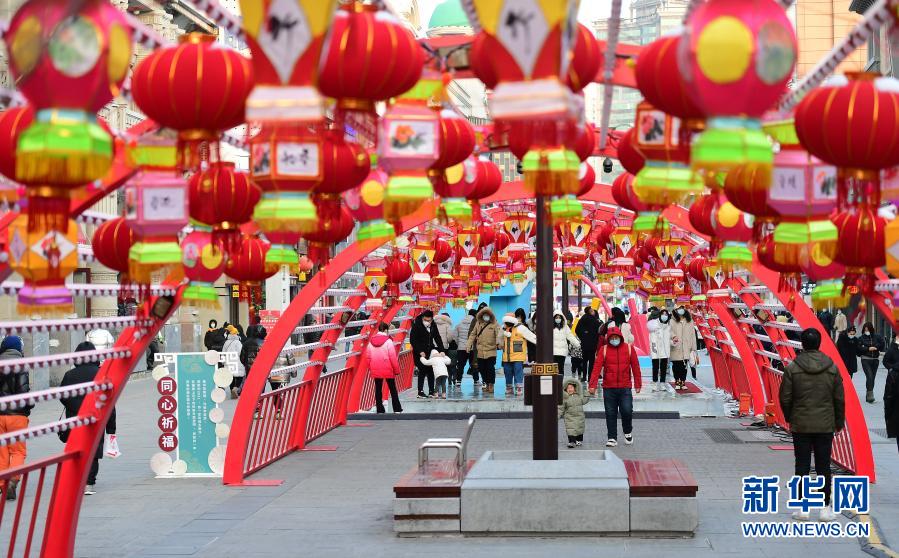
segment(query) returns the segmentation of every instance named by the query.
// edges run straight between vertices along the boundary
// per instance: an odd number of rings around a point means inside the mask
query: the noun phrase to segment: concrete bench
[[[630,530],[632,534],[669,536],[674,535],[688,536],[693,534],[698,526],[698,506],[696,498],[698,484],[684,463],[675,459],[662,460],[624,460],[630,487]]]

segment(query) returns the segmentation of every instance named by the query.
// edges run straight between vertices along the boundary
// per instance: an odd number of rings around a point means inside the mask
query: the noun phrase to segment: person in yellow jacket
[[[506,395],[513,395],[513,387],[515,395],[521,395],[523,388],[523,368],[528,359],[527,343],[536,343],[536,336],[526,325],[522,323],[520,318],[511,313],[507,313],[503,318],[502,347],[502,361],[506,384]]]

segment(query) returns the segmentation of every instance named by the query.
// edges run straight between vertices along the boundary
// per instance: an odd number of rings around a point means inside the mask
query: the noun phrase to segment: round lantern
[[[767,232],[757,244],[756,249],[756,253],[760,264],[775,272],[779,273],[779,289],[787,288],[796,289],[801,285],[802,273],[802,269],[797,261],[791,262],[784,262],[776,256],[779,247],[775,241],[775,237],[773,233]]]
[[[19,138],[22,132],[34,122],[34,111],[29,105],[10,108],[0,113],[0,173],[12,181],[17,181],[16,168],[16,153]]]
[[[634,72],[638,88],[646,100],[653,106],[684,122],[684,131],[702,128],[705,115],[694,101],[678,65],[678,47],[682,39],[682,35],[672,35],[659,38],[642,48],[638,57]]]
[[[325,96],[336,98],[338,110],[374,112],[374,103],[396,97],[412,88],[420,78],[424,61],[424,52],[412,33],[387,10],[381,9],[375,4],[364,4],[358,0],[344,3],[336,12],[330,30],[331,35],[319,69],[318,88]]]
[[[503,179],[502,174],[497,165],[488,159],[479,156],[476,162],[476,167],[474,172],[469,172],[468,166],[462,180],[467,184],[467,192],[466,196],[472,206],[472,210],[473,220],[477,221],[481,220],[480,200],[486,199],[495,194],[502,185]]]
[[[581,132],[578,136],[573,147],[576,155],[581,162],[585,161],[592,155],[596,145],[596,132],[595,128],[592,124],[586,123]]]
[[[580,166],[579,175],[580,189],[577,193],[577,197],[582,197],[588,194],[593,188],[596,182],[596,174],[593,166],[586,162],[582,162]]]
[[[241,239],[239,248],[230,254],[227,260],[225,272],[227,276],[239,282],[238,293],[239,300],[248,301],[250,308],[254,313],[256,302],[262,300],[262,285],[265,280],[274,275],[276,270],[266,266],[265,261],[270,244],[257,237],[244,235]]]
[[[700,5],[691,15],[678,46],[679,70],[686,80],[696,106],[701,107],[707,117],[707,129],[692,143],[691,166],[709,172],[726,171],[738,165],[753,165],[770,173],[773,156],[769,141],[760,128],[759,119],[782,95],[794,69],[798,51],[794,30],[782,6],[774,0],[712,0]]]
[[[43,317],[65,315],[73,312],[73,301],[71,293],[65,284],[66,278],[77,268],[78,262],[77,246],[78,242],[78,228],[74,221],[69,220],[65,232],[54,230],[43,231],[30,229],[27,216],[18,216],[9,227],[7,249],[10,267],[24,278],[24,284],[18,293],[17,314],[23,317],[37,314]]]
[[[130,250],[137,239],[125,219],[120,217],[106,221],[99,226],[94,232],[91,243],[95,258],[104,266],[119,273],[119,282],[123,285],[129,283],[128,275],[130,263],[129,256]]]
[[[566,82],[571,89],[576,92],[580,91],[595,80],[599,72],[603,62],[601,50],[594,34],[587,26],[578,23],[577,28],[574,48],[568,70]]]
[[[447,200],[442,200],[442,211],[448,219],[471,221],[471,206],[464,201],[465,185],[460,174],[472,170],[460,165],[468,158],[475,146],[475,133],[469,122],[452,110],[444,109],[439,114],[440,151],[437,159],[431,166],[429,172],[435,191]]]
[[[388,178],[386,173],[379,167],[373,164],[367,177],[363,180],[362,184],[348,191],[344,195],[345,204],[353,218],[360,223],[356,238],[360,241],[375,239],[387,241],[395,237],[394,227],[387,223],[383,217],[383,200]]]
[[[89,0],[73,5],[66,0],[30,0],[17,10],[4,34],[13,80],[34,111],[34,121],[18,137],[15,179],[28,185],[30,227],[40,225],[65,231],[68,224],[69,190],[100,178],[108,171],[113,159],[113,142],[109,133],[97,123],[96,113],[118,93],[129,69],[132,52],[131,28],[120,11],[104,0]]]
[[[435,192],[441,197],[441,207],[439,211],[439,216],[442,222],[454,221],[465,225],[470,224],[473,219],[473,208],[466,198],[478,187],[479,179],[479,170],[478,160],[475,156],[471,156],[461,163],[453,166],[438,174],[432,174],[430,178]]]
[[[875,270],[886,265],[885,242],[886,220],[878,215],[876,207],[873,208],[867,204],[863,204],[852,211],[839,213],[833,220],[839,232],[837,260],[847,268],[843,287],[858,287],[864,295],[870,295],[874,292]]]
[[[207,227],[200,227],[185,236],[181,243],[182,255],[182,262],[185,276],[190,282],[183,292],[183,300],[186,305],[191,306],[215,309],[220,308],[218,293],[214,284],[224,271],[226,265],[225,250],[221,242],[214,239],[211,230]]]
[[[321,264],[327,261],[330,255],[330,248],[347,238],[353,230],[355,224],[351,215],[347,209],[338,203],[336,209],[328,213],[336,216],[332,218],[322,219],[317,230],[302,236],[307,242],[309,256],[312,261]]]
[[[443,263],[450,259],[453,255],[453,248],[447,240],[443,238],[438,238],[435,240],[434,247],[435,252],[433,259],[434,263],[439,264]]]
[[[690,206],[688,214],[689,221],[693,228],[699,233],[709,237],[713,242],[715,237],[714,220],[714,216],[717,212],[718,206],[720,203],[720,196],[717,192],[701,196],[693,202]]]
[[[492,261],[495,255],[495,246],[494,242],[496,237],[496,230],[491,223],[482,223],[477,230],[479,242],[479,248],[480,254],[478,260],[478,267],[493,268]]]
[[[617,153],[619,162],[626,172],[635,175],[645,166],[645,155],[636,149],[635,129],[631,128],[624,133],[620,138],[617,145]]]
[[[241,241],[239,227],[251,220],[253,211],[261,196],[260,188],[250,181],[246,173],[237,171],[233,162],[213,162],[205,169],[192,175],[188,183],[190,216],[194,221],[214,228],[213,235],[220,241],[229,253],[240,248]]]
[[[236,51],[223,46],[215,40],[215,36],[201,33],[190,33],[180,37],[179,44],[156,49],[138,63],[133,72],[132,87],[134,101],[147,116],[162,126],[177,130],[179,142],[178,162],[181,169],[197,169],[201,161],[215,157],[219,133],[244,123],[245,103],[253,85],[253,76],[250,61]]]
[[[633,186],[634,176],[626,172],[619,175],[613,182],[611,190],[614,201],[623,208],[635,212],[646,211],[649,207],[639,200],[633,190]]]
[[[880,170],[899,165],[899,152],[891,146],[899,144],[899,128],[894,123],[899,120],[899,81],[872,73],[848,73],[844,76],[837,76],[807,94],[796,108],[795,117],[796,134],[803,147],[816,157],[838,167],[838,207],[843,208],[864,203],[877,207],[880,202]]]
[[[727,269],[732,269],[738,267],[750,267],[752,262],[752,254],[747,245],[752,240],[754,220],[752,216],[741,211],[728,201],[719,204],[714,216],[713,225],[715,232],[715,236],[724,241],[723,247],[718,251],[717,258],[718,264]]]

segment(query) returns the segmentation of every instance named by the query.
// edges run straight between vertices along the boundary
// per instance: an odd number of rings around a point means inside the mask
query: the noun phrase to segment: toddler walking
[[[420,362],[426,366],[430,366],[433,370],[436,383],[437,397],[446,399],[447,395],[448,366],[451,362],[450,358],[436,349],[432,349],[429,358],[422,358]]]
[[[582,383],[575,377],[567,377],[563,387],[563,401],[559,408],[559,415],[564,421],[566,433],[568,437],[568,448],[580,447],[582,445],[585,428],[585,415],[584,406],[587,402],[589,398],[584,393]]]

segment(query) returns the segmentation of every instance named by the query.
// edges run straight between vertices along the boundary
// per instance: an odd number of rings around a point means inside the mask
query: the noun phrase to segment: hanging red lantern
[[[717,263],[728,271],[738,267],[750,267],[752,260],[752,254],[747,245],[753,239],[753,228],[754,220],[752,215],[742,212],[728,201],[724,201],[718,205],[714,215],[713,225],[715,232],[715,236],[724,242],[723,247],[717,252]]]
[[[388,178],[386,173],[378,166],[372,165],[371,171],[359,186],[345,192],[344,197],[345,204],[354,219],[361,224],[357,233],[357,240],[362,241],[376,239],[387,241],[395,237],[395,229],[383,219],[383,200]]]
[[[633,190],[633,186],[634,176],[629,173],[625,172],[616,177],[612,185],[612,196],[616,203],[623,208],[635,212],[647,211],[648,206],[639,200]]]
[[[428,173],[435,190],[442,198],[442,211],[446,218],[467,222],[471,220],[471,207],[464,199],[464,183],[460,174],[466,171],[464,163],[475,147],[475,135],[474,130],[469,122],[452,110],[444,109],[439,114],[440,151],[437,160],[432,164]]]
[[[124,218],[120,217],[103,222],[95,231],[91,243],[95,258],[104,266],[119,273],[119,283],[124,285],[130,282],[128,277],[130,264],[129,255],[130,250],[136,240],[135,235]]]
[[[29,227],[65,231],[68,225],[70,190],[103,177],[112,163],[114,150],[112,136],[97,122],[96,113],[118,93],[129,69],[132,52],[131,27],[121,12],[104,0],[89,0],[73,5],[66,0],[29,0],[17,10],[4,34],[13,81],[26,98],[34,112],[34,121],[18,136],[15,179],[27,186]]]
[[[450,259],[453,255],[453,247],[443,238],[436,238],[434,246],[435,253],[433,259],[434,263],[439,264],[443,263]]]
[[[239,282],[238,293],[239,300],[248,302],[251,313],[255,312],[256,303],[262,300],[262,285],[265,280],[273,276],[276,270],[265,265],[266,254],[271,245],[258,237],[245,235],[241,239],[238,250],[230,253],[227,262],[225,272],[227,276]]]
[[[245,102],[253,86],[252,66],[247,58],[215,41],[215,36],[199,33],[190,33],[180,37],[178,44],[157,49],[138,63],[134,70],[131,83],[134,101],[145,114],[162,126],[177,130],[179,139],[178,165],[183,169],[197,169],[202,159],[217,160],[217,144],[220,133],[244,122]]]
[[[246,173],[237,171],[233,162],[213,162],[205,169],[192,175],[188,183],[190,216],[195,221],[213,228],[213,235],[224,247],[230,253],[238,249],[241,241],[239,227],[251,220],[253,211],[261,196],[261,190],[249,178]]]
[[[697,198],[690,206],[688,214],[689,221],[693,228],[699,233],[708,237],[713,241],[715,233],[714,226],[714,216],[720,203],[720,194],[712,193],[703,195]]]
[[[575,92],[580,91],[595,80],[602,66],[602,53],[593,32],[585,25],[578,23],[577,28],[574,48],[568,70],[566,84]]]
[[[635,143],[635,132],[632,127],[624,133],[618,141],[617,148],[617,153],[619,162],[626,172],[635,175],[645,166],[645,155],[637,149]]]
[[[781,97],[793,72],[798,51],[794,29],[781,5],[774,0],[712,0],[700,5],[690,16],[678,46],[679,70],[687,82],[696,105],[702,109],[707,117],[707,128],[692,142],[691,165],[706,172],[727,171],[738,165],[752,165],[770,174],[773,155],[770,142],[760,128],[758,119]]]
[[[0,174],[15,182],[17,181],[16,172],[16,153],[19,138],[22,132],[34,122],[34,112],[30,106],[26,105],[7,109],[0,113]]]
[[[340,218],[337,212],[341,206],[341,194],[356,187],[364,181],[371,171],[371,158],[367,151],[357,143],[345,141],[343,130],[333,128],[325,131],[321,163],[322,169],[321,177],[313,190],[313,198],[319,220],[336,220]]]
[[[318,88],[324,95],[337,99],[337,107],[341,112],[346,110],[374,113],[374,103],[399,96],[415,86],[421,75],[424,62],[424,52],[412,33],[388,11],[375,4],[364,4],[358,0],[343,3],[336,12],[330,30],[331,35],[319,69]]]
[[[592,156],[596,145],[596,132],[595,128],[591,123],[586,123],[581,132],[577,137],[573,149],[581,162],[587,161],[588,157]]]
[[[389,256],[385,259],[386,263],[384,268],[384,272],[387,278],[387,284],[396,286],[407,281],[412,277],[413,271],[408,258],[399,254],[394,254],[393,256]]]
[[[211,230],[196,229],[181,240],[182,262],[185,276],[190,282],[183,292],[183,300],[186,305],[214,309],[220,308],[218,293],[214,284],[225,270],[226,260],[224,246],[213,237]]]
[[[702,127],[705,115],[693,99],[678,64],[678,48],[682,39],[682,35],[670,35],[659,38],[641,48],[634,71],[638,88],[648,103],[667,113],[683,121],[685,130],[695,130]]]
[[[803,147],[816,157],[838,167],[838,209],[866,203],[876,207],[880,202],[880,170],[899,165],[899,151],[892,146],[899,144],[899,128],[894,124],[899,118],[899,82],[893,78],[883,77],[875,73],[853,73],[832,78],[828,83],[809,92],[796,107],[795,118],[796,134]]]
[[[839,213],[833,220],[839,232],[839,247],[836,260],[847,267],[844,282],[844,288],[855,286],[859,288],[863,294],[870,295],[874,293],[875,270],[886,265],[885,242],[886,220],[877,214],[877,208],[864,203],[852,211]]]
[[[330,248],[348,237],[354,228],[354,221],[348,210],[337,202],[330,202],[338,204],[338,208],[325,213],[336,215],[336,218],[322,219],[317,230],[303,235],[308,244],[308,255],[312,261],[321,264],[328,260]]]
[[[756,250],[759,263],[771,270],[779,273],[779,288],[788,288],[797,289],[801,286],[802,270],[798,262],[783,262],[777,255],[778,247],[773,233],[769,230],[763,233],[762,239],[757,243]]]
[[[580,189],[577,193],[577,197],[582,197],[588,194],[593,188],[596,182],[596,174],[593,166],[586,162],[582,162],[580,168],[579,173]]]
[[[474,185],[467,191],[467,197],[472,206],[473,212],[473,221],[481,221],[481,214],[479,200],[488,198],[496,193],[502,185],[503,181],[502,174],[496,164],[489,160],[484,158],[478,158],[476,162],[476,169],[471,182]],[[464,180],[468,182],[470,173],[466,172]]]

